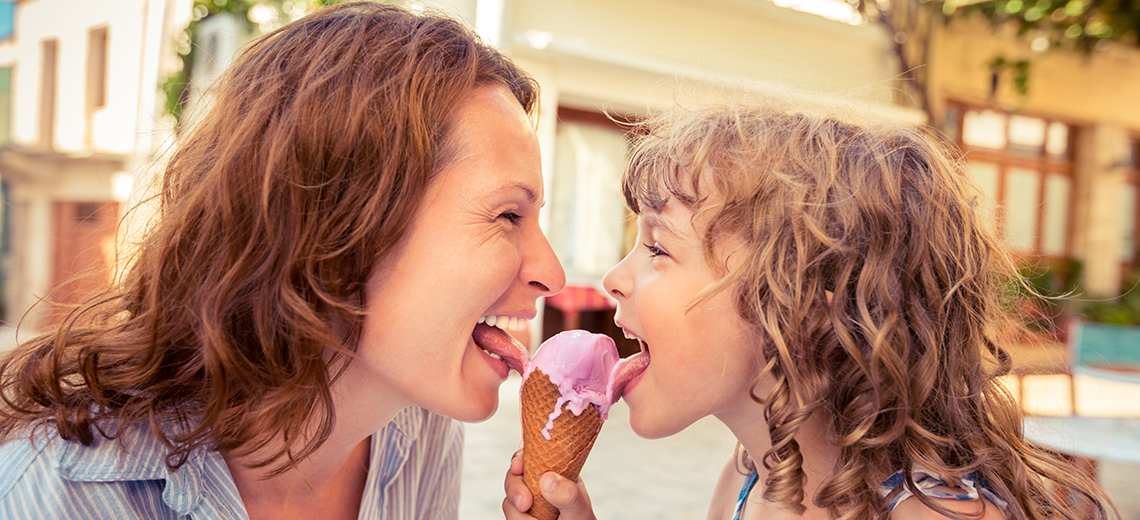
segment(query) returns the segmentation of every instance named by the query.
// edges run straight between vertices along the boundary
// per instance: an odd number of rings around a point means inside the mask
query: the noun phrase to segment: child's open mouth
[[[647,342],[623,329],[624,336],[628,339],[634,339],[639,343],[640,352],[624,358],[615,369],[612,379],[612,400],[616,402],[621,397],[628,385],[642,375],[651,363],[651,359]]]

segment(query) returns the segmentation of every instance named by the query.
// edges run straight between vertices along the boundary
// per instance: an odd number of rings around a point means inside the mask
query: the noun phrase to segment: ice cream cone
[[[551,439],[546,439],[543,433],[557,402],[562,395],[559,389],[542,370],[534,369],[523,383],[520,396],[524,454],[524,481],[534,496],[533,505],[527,513],[540,520],[553,520],[558,517],[559,511],[543,498],[540,490],[539,481],[543,474],[553,471],[572,481],[577,481],[580,472],[601,428],[603,419],[595,405],[588,405],[579,416],[565,410],[556,417],[549,432]]]

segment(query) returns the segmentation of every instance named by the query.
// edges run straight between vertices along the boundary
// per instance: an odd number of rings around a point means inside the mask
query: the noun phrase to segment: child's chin
[[[684,429],[688,425],[675,420],[664,420],[667,418],[657,417],[646,417],[645,415],[637,413],[631,409],[630,416],[630,426],[634,433],[643,438],[648,439],[659,439],[673,435]]]

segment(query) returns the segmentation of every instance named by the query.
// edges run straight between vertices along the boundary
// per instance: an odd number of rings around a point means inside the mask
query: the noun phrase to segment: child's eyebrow
[[[652,228],[659,229],[663,232],[675,238],[679,238],[681,235],[675,230],[667,219],[656,213],[650,213],[642,213],[639,217],[644,225]]]

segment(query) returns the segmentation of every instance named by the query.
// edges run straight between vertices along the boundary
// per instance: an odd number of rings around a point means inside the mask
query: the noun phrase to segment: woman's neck
[[[253,468],[248,465],[250,458],[223,455],[251,520],[265,519],[320,518],[356,518],[366,482],[370,456],[370,443],[367,437],[352,447],[333,442],[326,442],[311,456],[299,461],[297,466],[270,477],[266,468]]]
[[[335,422],[327,439],[312,453],[284,472],[270,477],[270,468],[252,468],[251,464],[280,449],[281,443],[275,442],[256,452],[245,456],[223,454],[251,519],[264,518],[355,518],[366,482],[370,455],[370,440],[372,435],[387,425],[406,405],[398,396],[384,388],[376,388],[376,383],[350,366],[331,387]],[[304,445],[300,438],[293,446]]]

